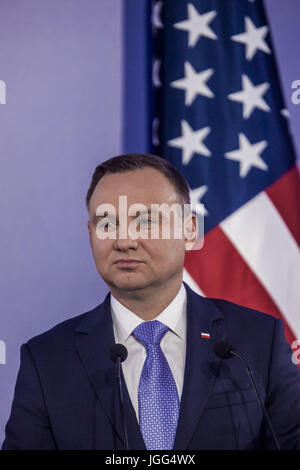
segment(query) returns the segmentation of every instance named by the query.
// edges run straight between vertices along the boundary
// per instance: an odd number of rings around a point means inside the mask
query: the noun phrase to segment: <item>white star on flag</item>
[[[153,62],[152,71],[152,82],[155,87],[160,87],[161,85],[160,74],[161,60],[157,59],[156,58]]]
[[[249,17],[245,17],[245,26],[246,32],[239,34],[231,36],[231,39],[238,42],[246,44],[246,59],[251,60],[255,55],[257,50],[260,50],[271,55],[271,51],[264,39],[267,33],[269,28],[266,26],[256,28],[255,26]]]
[[[174,24],[174,28],[188,31],[188,44],[190,47],[194,46],[200,37],[203,36],[212,39],[217,39],[217,37],[213,30],[209,27],[209,23],[214,19],[217,14],[218,13],[214,10],[203,14],[199,14],[195,7],[191,4],[187,4],[188,14],[188,19]]]
[[[211,129],[210,127],[205,127],[199,130],[195,131],[191,128],[186,120],[181,120],[181,126],[182,136],[173,139],[168,141],[168,145],[178,148],[181,148],[183,153],[182,158],[182,164],[185,165],[189,163],[194,153],[198,153],[205,156],[210,157],[211,154],[207,147],[202,142],[206,137],[209,133]]]
[[[163,28],[163,24],[161,20],[161,12],[163,4],[163,2],[162,1],[158,1],[158,2],[154,4],[152,11],[152,15],[151,20],[153,27],[158,28]]]
[[[239,133],[239,149],[225,153],[225,157],[232,160],[240,162],[240,172],[239,170],[240,177],[245,177],[253,166],[262,170],[267,170],[268,167],[260,155],[263,152],[267,145],[267,141],[265,140],[258,142],[252,145],[247,138],[243,133]]]
[[[185,74],[185,78],[181,79],[171,82],[171,86],[176,88],[185,90],[185,105],[191,105],[195,98],[198,93],[206,97],[213,98],[214,96],[213,92],[207,87],[206,83],[214,72],[211,68],[198,73],[189,62],[185,62],[184,65]]]
[[[203,216],[207,215],[208,213],[201,201],[202,198],[207,191],[207,189],[208,189],[206,185],[203,185],[199,187],[192,190],[190,190],[190,199],[192,208],[198,215]]]
[[[282,116],[286,118],[287,120],[290,116],[290,115],[289,111],[285,108],[283,108],[280,112]]]
[[[269,88],[270,84],[266,82],[262,84],[255,86],[253,84],[247,76],[248,75],[242,74],[242,91],[236,92],[228,95],[228,98],[231,100],[243,103],[243,118],[246,119],[250,116],[255,108],[258,108],[262,110],[267,112],[271,111],[271,109],[263,98],[263,96]]]

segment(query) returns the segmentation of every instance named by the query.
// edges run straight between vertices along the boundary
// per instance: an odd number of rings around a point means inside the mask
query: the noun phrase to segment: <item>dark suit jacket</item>
[[[230,341],[240,353],[247,358],[281,445],[285,449],[300,449],[300,375],[298,367],[292,363],[290,346],[285,342],[282,322],[268,315],[247,309],[227,301],[205,298],[196,294],[185,284],[187,292],[187,341],[186,362],[180,412],[174,449],[273,449],[274,445],[244,368],[237,358],[219,360],[213,352],[213,343],[222,339]],[[2,449],[123,449],[123,437],[115,377],[115,367],[109,357],[109,350],[114,341],[110,304],[110,293],[104,302],[91,311],[65,321],[21,346],[21,360],[10,417],[6,427],[6,436]],[[125,413],[130,449],[145,449],[136,417],[124,382]],[[201,332],[210,333],[210,339],[201,338]]]

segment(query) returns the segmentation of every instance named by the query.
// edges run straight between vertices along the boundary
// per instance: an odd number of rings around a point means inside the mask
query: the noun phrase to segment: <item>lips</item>
[[[119,267],[133,267],[139,264],[142,264],[143,262],[139,260],[133,259],[120,259],[116,261],[115,260],[115,264]]]

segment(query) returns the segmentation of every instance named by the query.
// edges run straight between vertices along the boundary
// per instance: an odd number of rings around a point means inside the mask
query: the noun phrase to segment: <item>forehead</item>
[[[148,166],[147,168],[139,169],[132,171],[128,171],[120,173],[106,174],[98,183],[94,191],[90,201],[90,210],[94,211],[98,205],[103,203],[118,204],[118,198],[122,195],[126,195],[128,199],[128,204],[141,203],[147,205],[154,203],[166,203],[171,204],[179,200],[178,196],[174,187],[168,179],[159,171]]]

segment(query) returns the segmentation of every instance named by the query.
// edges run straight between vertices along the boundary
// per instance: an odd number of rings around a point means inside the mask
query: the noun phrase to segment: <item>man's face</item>
[[[166,288],[174,283],[181,282],[185,253],[185,243],[184,232],[179,240],[172,236],[165,240],[161,235],[161,231],[158,239],[151,239],[151,226],[162,228],[163,218],[155,215],[137,213],[133,216],[128,216],[128,210],[125,214],[119,211],[119,196],[127,196],[127,209],[133,204],[140,203],[150,210],[152,204],[160,204],[165,203],[169,205],[180,202],[175,189],[165,176],[155,169],[149,167],[132,171],[105,175],[98,183],[91,198],[89,208],[90,218],[88,224],[90,235],[90,242],[96,266],[101,276],[111,289],[112,293],[139,290],[165,285]],[[110,204],[115,208],[116,224],[112,223],[107,226],[105,222],[107,217],[96,216],[96,208],[103,204]],[[138,229],[141,233],[148,234],[148,238],[136,237],[131,236],[130,222],[134,219],[139,221]],[[102,230],[115,230],[116,236],[112,239],[99,239],[99,226],[100,228],[103,220]],[[122,239],[119,235],[123,228],[127,228],[127,236]],[[127,264],[124,260],[132,261]],[[120,225],[125,224],[126,219],[126,227]],[[175,222],[171,216],[171,221]]]

